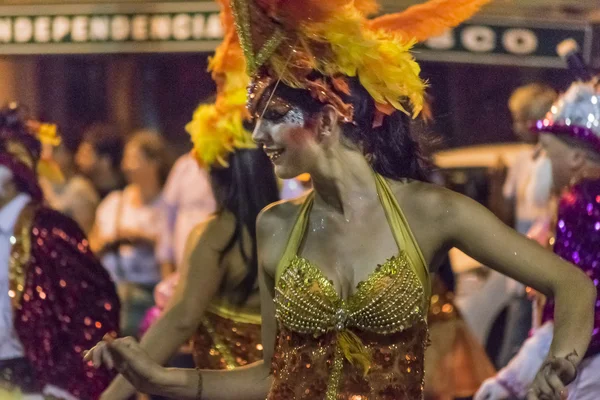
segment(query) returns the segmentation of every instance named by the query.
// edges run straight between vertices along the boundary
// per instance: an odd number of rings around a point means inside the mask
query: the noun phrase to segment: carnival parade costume
[[[91,347],[106,334],[118,335],[119,303],[113,282],[91,251],[85,235],[73,220],[45,206],[38,182],[38,172],[56,176],[56,171],[41,155],[41,142],[55,146],[59,140],[54,126],[23,120],[17,106],[0,111],[0,165],[10,169],[20,193],[18,197],[25,200],[16,220],[10,240],[10,250],[8,291],[0,295],[10,297],[13,327],[16,334],[12,339],[19,350],[8,359],[0,360],[0,398],[20,398],[21,394],[30,398],[74,399],[87,400],[97,399],[112,378],[108,371],[82,363],[82,352]]]
[[[278,330],[275,354],[272,362],[273,384],[267,399],[346,399],[357,398],[410,400],[423,398],[424,354],[428,338],[427,317],[431,285],[427,266],[386,179],[374,173],[378,194],[399,250],[399,254],[380,266],[346,299],[342,298],[317,266],[299,256],[298,251],[307,227],[314,196],[310,194],[303,204],[276,273],[275,301]],[[367,18],[378,10],[376,1],[333,0],[329,1],[308,0],[231,0],[237,30],[246,60],[248,73],[252,80],[249,91],[249,107],[254,117],[260,117],[264,111],[256,108],[263,96],[279,84],[308,91],[314,99],[335,109],[343,123],[355,123],[353,107],[342,99],[351,93],[349,78],[356,78],[374,100],[375,109],[374,127],[381,126],[383,119],[395,112],[403,112],[416,117],[424,107],[425,82],[419,76],[420,68],[409,51],[413,44],[439,34],[470,17],[487,1],[452,1],[434,0],[399,13],[372,19]]]
[[[218,168],[228,168],[228,156],[236,150],[257,148],[244,124],[250,118],[246,108],[246,93],[249,79],[246,73],[246,65],[236,33],[228,0],[220,0],[221,10],[221,21],[224,32],[224,39],[209,62],[209,69],[217,86],[217,97],[215,103],[200,105],[194,113],[192,120],[186,127],[194,146],[192,153],[200,167],[207,169]],[[223,369],[231,369],[262,360],[261,329],[260,307],[240,306],[231,300],[238,286],[245,276],[246,269],[232,270],[227,273],[223,291],[212,300],[192,341],[194,360],[197,368],[218,370]],[[172,278],[167,282],[159,284],[157,297],[171,297],[178,278]],[[259,288],[255,288],[251,295],[257,295]],[[157,304],[166,301],[157,299]]]

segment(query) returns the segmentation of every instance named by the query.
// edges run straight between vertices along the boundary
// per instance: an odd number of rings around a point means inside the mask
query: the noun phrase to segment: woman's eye
[[[272,121],[277,122],[284,118],[287,113],[290,110],[284,111],[273,108],[268,108],[265,112],[263,118]]]

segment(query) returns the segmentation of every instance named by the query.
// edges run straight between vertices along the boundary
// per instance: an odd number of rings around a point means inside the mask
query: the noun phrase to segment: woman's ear
[[[328,104],[326,104],[322,109],[320,113],[319,123],[318,128],[318,135],[319,141],[321,141],[329,143],[333,143],[339,141],[340,128],[338,123],[339,121],[339,115],[335,108]]]

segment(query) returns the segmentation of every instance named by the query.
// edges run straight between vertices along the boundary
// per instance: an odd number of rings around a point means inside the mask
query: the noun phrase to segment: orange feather
[[[456,26],[472,17],[480,8],[492,0],[431,0],[425,3],[413,6],[402,12],[393,14],[387,14],[369,21],[367,25],[370,29],[377,30],[383,30],[396,33],[400,35],[406,40],[415,39],[420,42],[442,34],[448,29]]]

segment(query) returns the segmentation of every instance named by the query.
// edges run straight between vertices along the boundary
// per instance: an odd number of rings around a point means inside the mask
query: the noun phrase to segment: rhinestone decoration
[[[388,398],[375,395],[381,382],[373,379],[385,371],[388,382],[397,380],[405,383],[392,387],[384,386],[394,394],[410,392],[412,397],[396,397],[392,398],[420,399],[422,395],[423,367],[423,355],[427,334],[424,291],[421,281],[414,271],[406,254],[402,252],[380,266],[364,281],[357,285],[356,292],[346,300],[340,298],[331,281],[327,279],[317,267],[304,258],[295,257],[283,272],[275,289],[276,317],[280,326],[278,345],[272,367],[276,379],[269,400],[288,398],[324,398],[331,400],[339,399],[342,393],[364,393],[365,398]],[[339,343],[340,334],[352,331],[373,361],[367,377],[350,362]],[[297,382],[297,365],[306,366],[302,370],[327,369],[326,381],[313,382],[315,375],[307,375],[307,383],[314,382],[312,387]],[[364,387],[357,392],[344,386],[351,375],[360,380]],[[408,363],[401,374],[395,367],[400,358]],[[388,354],[387,359],[397,360],[388,368],[382,366],[388,361],[380,354]],[[300,388],[304,388],[304,396],[298,396]],[[303,349],[313,348],[308,354]]]

